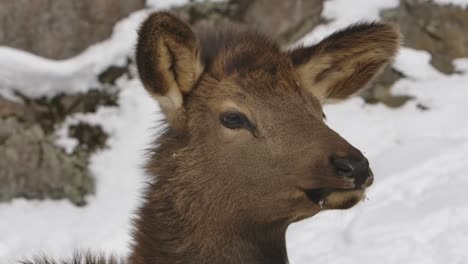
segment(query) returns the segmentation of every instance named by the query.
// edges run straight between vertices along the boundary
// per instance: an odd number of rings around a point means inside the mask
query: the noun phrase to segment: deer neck
[[[252,224],[229,223],[223,216],[220,220],[210,212],[199,209],[198,215],[189,215],[190,211],[182,212],[174,197],[166,197],[160,194],[168,192],[162,183],[156,183],[152,188],[143,207],[141,208],[134,235],[135,242],[129,263],[135,264],[176,263],[260,263],[283,264],[288,263],[285,240],[286,225],[282,223]]]
[[[197,172],[196,168],[183,167],[187,162],[180,161],[176,153],[187,145],[186,138],[182,137],[169,137],[173,135],[170,131],[161,137],[158,143],[159,147],[153,151],[153,155],[147,165],[147,173],[151,175],[158,175],[157,180],[147,188],[144,203],[138,214],[133,235],[134,243],[129,263],[133,264],[184,263],[260,263],[281,264],[288,263],[285,242],[285,236],[287,225],[287,221],[280,221],[269,223],[254,223],[245,219],[243,213],[235,213],[231,211],[226,211],[229,205],[224,204],[229,198],[215,197],[206,193],[206,188],[215,188],[211,183],[203,182],[193,186],[192,179],[200,179],[203,172]],[[194,160],[188,156],[187,160]],[[185,175],[188,171],[192,175]]]

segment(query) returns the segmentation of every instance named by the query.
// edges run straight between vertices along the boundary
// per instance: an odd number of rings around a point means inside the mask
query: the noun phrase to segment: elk
[[[168,12],[158,12],[151,15],[140,28],[136,52],[137,66],[142,83],[151,96],[155,98],[164,114],[167,127],[154,143],[149,153],[145,172],[155,179],[146,189],[144,201],[135,221],[131,254],[125,262],[133,264],[182,263],[288,263],[285,238],[286,230],[291,223],[310,217],[324,210],[350,208],[363,199],[366,189],[374,180],[368,161],[361,152],[325,124],[322,104],[347,99],[367,85],[395,55],[401,42],[396,26],[380,23],[359,23],[334,33],[316,44],[285,51],[264,35],[245,28],[227,28],[212,32],[194,33],[190,26]],[[89,257],[83,259],[83,263],[111,263],[115,261]]]

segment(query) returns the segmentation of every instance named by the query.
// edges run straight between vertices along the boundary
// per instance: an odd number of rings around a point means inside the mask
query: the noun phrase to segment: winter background
[[[362,97],[355,97],[343,103],[327,106],[325,110],[328,124],[354,145],[366,153],[376,177],[375,183],[368,191],[366,201],[348,211],[328,211],[291,226],[287,234],[288,253],[291,263],[299,264],[316,263],[468,263],[468,59],[458,58],[453,61],[453,73],[442,73],[431,64],[431,54],[427,51],[403,47],[391,67],[403,77],[391,85],[390,95],[411,98],[399,107],[390,107],[382,103],[368,104]],[[77,206],[66,199],[34,199],[16,198],[0,203],[0,263],[13,263],[19,259],[41,253],[62,257],[70,256],[75,249],[98,249],[103,252],[124,255],[128,252],[132,214],[140,202],[140,191],[146,182],[141,170],[145,148],[158,130],[157,121],[160,117],[157,104],[148,96],[136,78],[123,75],[115,81],[118,106],[101,106],[92,113],[78,113],[67,116],[55,129],[56,145],[71,154],[79,143],[68,134],[69,127],[80,122],[99,125],[108,136],[106,147],[95,151],[89,158],[88,168],[96,182],[94,193],[86,196],[86,206]],[[5,46],[0,47],[0,95],[13,103],[25,100],[17,94],[30,98],[52,98],[58,94],[83,94],[96,85],[98,73],[113,65],[124,65],[133,52],[137,27],[151,11],[187,4],[187,0],[147,1],[147,8],[134,12],[116,23],[112,35],[107,39],[91,46],[76,56],[62,60],[53,60]],[[325,0],[321,14],[323,22],[294,43],[313,44],[335,30],[360,20],[380,20],[380,11],[398,7],[400,3],[396,0]],[[452,5],[462,9],[468,6],[467,0],[437,0],[433,5]]]

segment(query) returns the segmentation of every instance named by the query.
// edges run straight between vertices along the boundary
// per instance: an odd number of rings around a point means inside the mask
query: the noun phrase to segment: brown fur
[[[169,13],[162,12],[151,15],[140,29],[137,50],[137,65],[144,86],[159,102],[168,122],[168,127],[154,143],[148,158],[146,173],[154,178],[145,193],[144,202],[135,219],[134,241],[128,262],[133,264],[180,263],[287,263],[285,233],[289,224],[314,215],[325,209],[345,209],[353,206],[362,199],[365,190],[372,182],[372,175],[362,154],[324,123],[321,103],[330,99],[343,99],[355,93],[374,77],[382,67],[392,59],[399,45],[399,36],[394,27],[383,24],[360,24],[341,31],[313,46],[285,52],[263,35],[244,29],[225,29],[220,31],[195,35],[186,24]],[[357,173],[346,177],[335,161],[338,158],[358,160],[364,169],[359,175],[363,177],[359,184]],[[250,123],[242,128],[229,128],[221,123],[226,113],[242,113]]]
[[[20,261],[20,264],[122,264],[127,263],[123,260],[112,256],[108,257],[103,255],[95,254],[88,252],[82,253],[76,253],[71,259],[65,260],[55,260],[48,257],[38,257],[33,260]]]
[[[177,114],[181,110],[182,98],[184,94],[188,93],[199,77],[202,71],[202,67],[199,62],[199,49],[196,37],[187,24],[180,24],[177,18],[161,13],[156,13],[142,25],[140,32],[144,32],[144,34],[140,34],[137,46],[138,53],[136,55],[140,77],[145,87],[160,103],[162,110],[167,116],[169,121],[175,127],[181,126],[186,121],[178,119]],[[183,118],[183,114],[178,116]]]
[[[313,94],[323,102],[335,99],[345,99],[351,94],[355,93],[373,79],[382,68],[389,63],[394,56],[399,45],[400,39],[396,26],[384,24],[372,23],[359,23],[333,34],[314,46],[308,47],[303,47],[296,49],[291,52],[291,57],[298,73],[301,77],[301,83],[306,87],[311,87]],[[333,90],[328,88],[333,86]]]

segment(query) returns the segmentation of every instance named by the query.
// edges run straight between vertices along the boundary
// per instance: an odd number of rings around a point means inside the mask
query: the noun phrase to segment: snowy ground
[[[417,98],[399,109],[390,109],[382,105],[367,105],[358,97],[344,103],[326,107],[328,123],[353,144],[365,152],[370,160],[376,178],[375,183],[368,193],[368,200],[348,211],[329,211],[290,227],[287,239],[291,263],[302,264],[313,263],[468,263],[468,151],[468,103],[468,59],[457,60],[458,74],[447,76],[436,71],[429,63],[429,53],[404,48],[393,65],[409,78],[399,81],[392,89],[392,93],[411,95]],[[119,84],[122,88],[119,108],[103,108],[95,115],[75,117],[101,123],[111,135],[110,148],[93,155],[90,168],[97,176],[97,195],[89,198],[89,205],[80,209],[65,201],[27,201],[18,199],[8,204],[0,204],[0,263],[12,263],[15,259],[43,252],[59,256],[67,256],[76,248],[98,248],[106,252],[127,253],[131,213],[139,203],[138,195],[144,179],[139,168],[144,148],[155,131],[158,107],[145,93],[137,81],[121,79]],[[82,69],[87,65],[105,67],[102,61],[72,59],[64,62],[53,62],[35,57],[33,63],[41,65],[41,71],[20,72],[21,61],[14,69],[2,63],[2,58],[15,58],[16,51],[0,47],[0,84],[13,83],[20,90],[27,77],[15,82],[11,74],[32,74],[40,79],[50,76],[49,83],[40,88],[34,78],[38,90],[31,94],[36,96],[40,93],[53,93],[53,86],[72,75],[73,71],[65,72],[55,63],[64,63],[75,69]],[[397,6],[397,0],[361,0],[358,8],[352,8],[349,0],[327,1],[323,15],[335,21],[327,25],[320,26],[302,40],[307,43],[314,42],[335,29],[364,18],[378,19],[378,9]],[[106,44],[115,47],[115,53],[104,54],[108,57],[131,53],[131,45],[114,36],[122,33],[133,43],[135,25],[143,19],[147,12],[141,11],[120,24],[112,39],[90,48],[99,53]],[[428,111],[419,110],[418,103],[427,106]],[[467,1],[450,1],[463,4]]]

